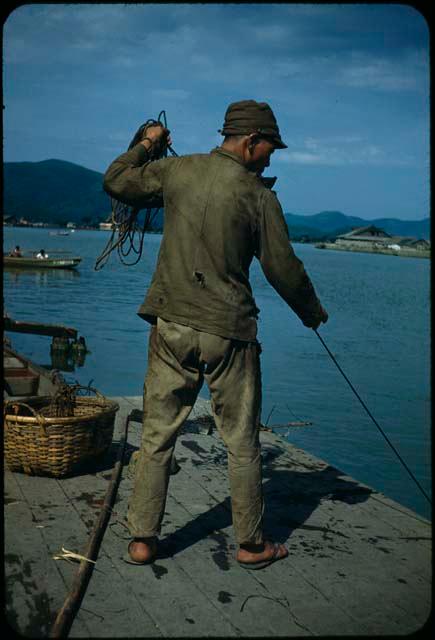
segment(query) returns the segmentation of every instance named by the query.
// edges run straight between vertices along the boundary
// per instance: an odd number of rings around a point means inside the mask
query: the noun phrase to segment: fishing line
[[[150,230],[161,206],[144,208],[144,219],[141,224],[138,220],[138,215],[141,210],[122,203],[115,198],[111,198],[112,213],[111,217],[112,227],[112,233],[103,251],[96,261],[94,269],[101,270],[107,262],[111,253],[116,250],[121,262],[127,266],[132,266],[138,263],[142,255],[145,233]],[[160,125],[167,129],[166,111],[161,111],[157,119],[149,119],[139,127],[129,145],[128,150],[134,147],[145,137],[147,128],[151,126]],[[151,149],[151,162],[168,156],[168,151],[174,156],[178,155],[170,145],[164,145],[157,153]],[[132,253],[137,255],[133,257],[134,262],[127,262],[126,258]]]
[[[382,429],[354,387],[349,379],[344,372],[325,342],[316,329],[313,329],[329,355],[340,372],[369,416],[384,438],[396,455],[402,464],[427,500],[432,505],[431,500],[426,492],[392,443]]]

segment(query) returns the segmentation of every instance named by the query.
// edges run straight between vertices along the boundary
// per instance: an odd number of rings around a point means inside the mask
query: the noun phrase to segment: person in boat
[[[14,248],[16,249],[11,250],[10,254],[10,257],[22,257],[22,253],[19,245],[18,245]]]
[[[39,253],[36,256],[37,259],[48,259],[49,256],[48,255],[45,251],[44,249],[41,249]]]
[[[307,327],[315,329],[328,318],[302,262],[294,253],[283,213],[276,194],[271,188],[274,179],[263,179],[262,174],[275,150],[286,148],[269,104],[248,100],[230,104],[225,115],[222,145],[209,153],[165,158],[151,162],[154,153],[171,144],[170,132],[160,124],[146,128],[142,141],[113,161],[105,173],[103,185],[106,192],[115,199],[138,208],[165,205],[165,223],[157,266],[145,299],[137,313],[151,323],[145,384],[142,440],[136,466],[135,482],[128,509],[128,524],[131,536],[125,561],[145,565],[155,560],[165,507],[171,465],[177,434],[192,409],[204,380],[209,387],[215,424],[227,447],[233,525],[238,545],[236,560],[245,568],[262,568],[289,555],[285,545],[266,540],[263,531],[263,498],[259,434],[261,403],[260,345],[257,339],[257,309],[249,282],[249,267],[254,255],[258,259],[268,281]]]

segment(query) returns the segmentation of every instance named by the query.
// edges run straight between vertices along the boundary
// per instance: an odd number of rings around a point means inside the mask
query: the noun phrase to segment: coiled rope
[[[316,329],[313,329],[319,339],[334,363],[348,384],[363,407],[388,444],[392,449],[401,463],[427,500],[432,505],[431,500],[422,486],[387,436],[362,399],[349,379],[344,372],[325,342]]]
[[[112,226],[112,233],[103,251],[96,261],[94,269],[101,270],[107,262],[112,252],[116,250],[122,263],[127,266],[132,266],[138,263],[142,255],[145,232],[150,230],[161,207],[151,207],[144,209],[144,218],[141,224],[138,220],[138,215],[141,210],[130,206],[111,197],[112,214],[111,218]],[[147,127],[160,125],[167,129],[166,112],[161,110],[157,120],[150,119],[140,126],[129,145],[128,151],[145,138]],[[178,155],[169,144],[164,147],[156,153],[152,153],[151,162],[168,156],[168,151],[174,156]],[[126,258],[132,253],[136,255],[131,262],[127,262]]]

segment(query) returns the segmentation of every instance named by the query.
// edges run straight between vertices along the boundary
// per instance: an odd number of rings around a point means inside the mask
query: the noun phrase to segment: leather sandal
[[[124,557],[124,561],[129,564],[136,565],[145,565],[153,563],[157,555],[157,541],[150,543],[146,542],[142,539],[134,539],[129,542],[127,552]],[[134,560],[131,555],[132,553],[131,548],[133,544],[138,542],[144,544],[149,550],[148,557],[143,560]]]
[[[257,570],[262,569],[279,560],[286,558],[288,555],[288,550],[284,547],[286,553],[281,553],[282,544],[276,542],[272,544],[272,554],[270,557],[260,560],[256,562],[245,562],[238,560],[238,564],[242,567],[249,570]]]

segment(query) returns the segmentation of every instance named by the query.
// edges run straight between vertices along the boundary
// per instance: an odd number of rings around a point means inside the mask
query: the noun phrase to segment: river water
[[[431,490],[430,303],[430,260],[319,250],[310,245],[294,244],[295,252],[303,261],[330,318],[318,331],[388,437],[429,495]],[[144,256],[136,266],[125,267],[114,254],[101,271],[94,271],[94,263],[109,238],[109,232],[79,230],[67,236],[53,236],[45,229],[8,228],[4,229],[4,251],[18,245],[25,250],[68,251],[83,258],[77,271],[50,271],[4,270],[4,306],[9,315],[16,320],[61,324],[75,328],[85,338],[89,351],[83,364],[64,374],[66,380],[94,386],[107,395],[141,395],[146,364],[149,325],[136,314],[151,279],[161,239],[159,233],[145,236]],[[260,309],[259,339],[262,344],[263,398],[262,422],[270,425],[285,425],[289,422],[311,422],[306,426],[279,429],[291,443],[312,453],[427,518],[431,517],[430,506],[351,391],[314,332],[304,327],[267,282],[255,260],[251,268],[251,280],[256,301]],[[13,346],[42,365],[51,365],[49,337],[10,333]],[[204,386],[200,395],[208,398],[208,390]]]

